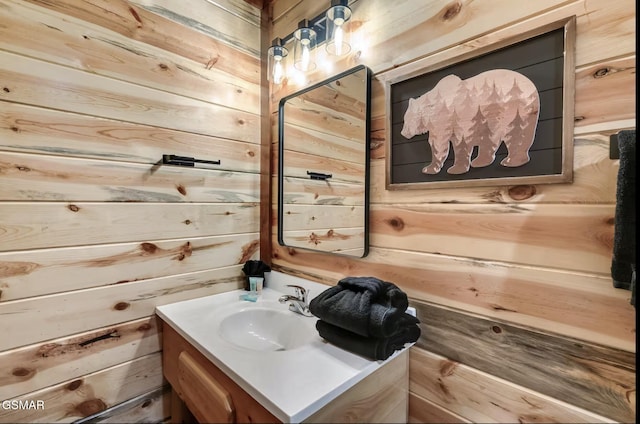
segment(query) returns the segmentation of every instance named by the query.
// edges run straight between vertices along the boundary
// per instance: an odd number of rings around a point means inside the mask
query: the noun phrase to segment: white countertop
[[[341,349],[326,342],[318,335],[314,325],[318,318],[300,316],[301,322],[313,335],[308,343],[290,350],[280,351],[256,351],[240,347],[226,341],[215,330],[228,309],[241,303],[243,308],[259,308],[262,302],[274,302],[284,293],[293,294],[292,290],[283,286],[289,284],[298,284],[310,289],[312,298],[328,287],[324,285],[279,273],[272,272],[267,278],[266,286],[256,303],[239,300],[239,295],[247,292],[239,290],[156,307],[156,313],[173,328],[277,418],[286,423],[301,422],[399,354],[398,351],[385,361],[373,361]],[[286,304],[281,304],[284,311],[289,312]]]

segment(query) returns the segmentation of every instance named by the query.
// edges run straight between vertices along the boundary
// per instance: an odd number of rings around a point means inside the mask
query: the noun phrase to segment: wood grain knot
[[[148,331],[148,330],[152,329],[152,326],[148,323],[147,323],[140,325],[137,329],[137,331],[144,332]]]
[[[179,247],[179,253],[172,259],[178,259],[176,260],[181,261],[188,257],[192,255],[193,251],[192,244],[191,246],[190,242],[186,242],[185,244]]]
[[[446,360],[441,362],[440,369],[439,371],[441,376],[445,377],[453,375],[457,366],[457,363],[452,361]]]
[[[86,35],[81,36],[83,37],[83,39],[87,40],[90,38]]]
[[[399,231],[403,230],[405,226],[404,221],[399,217],[395,217],[386,221],[394,230]]]
[[[140,247],[144,252],[152,254],[156,252],[158,249],[158,248],[155,244],[146,242],[142,242],[144,243],[141,243]]]
[[[502,331],[501,327],[500,327],[496,325],[495,325],[491,327],[491,329],[494,333],[498,334],[502,333]]]
[[[497,304],[490,304],[489,306],[495,311],[515,312],[517,312],[516,310],[510,309]]]
[[[607,76],[610,72],[611,74],[611,68],[605,67],[597,70],[593,73],[593,77],[597,79],[600,78]]]
[[[288,247],[287,252],[290,256],[294,256],[298,253],[297,252],[294,248],[289,248]]]
[[[145,408],[149,407],[153,403],[152,400],[148,399],[141,405],[141,408]]]
[[[459,14],[462,9],[462,5],[460,2],[456,1],[455,3],[448,5],[443,14],[443,20],[447,21],[452,19]]]
[[[32,377],[35,373],[35,371],[31,369],[23,367],[17,367],[12,370],[12,375],[16,377],[18,377],[26,379]]]
[[[578,122],[583,120],[586,118],[583,116],[575,116],[574,119],[575,122]]]
[[[237,122],[239,125],[243,125],[245,124],[245,120],[241,119],[238,119]]]
[[[520,185],[516,186],[508,188],[508,193],[511,198],[515,200],[525,200],[530,198],[534,196],[537,191],[535,186],[529,185]]]
[[[66,389],[70,391],[73,391],[77,390],[81,385],[82,387],[83,381],[80,379],[79,379],[72,382],[67,385]]]
[[[182,222],[186,225],[190,225],[192,222],[192,221],[188,219]]]
[[[127,302],[118,302],[118,303],[114,305],[114,309],[119,311],[126,310],[131,305]]]
[[[107,409],[107,405],[100,399],[93,398],[95,399],[90,399],[83,402],[76,406],[75,408],[78,413],[84,417],[86,417],[97,413],[103,411]]]
[[[9,93],[12,91],[7,87],[4,87],[3,90],[4,92]]]
[[[615,224],[615,219],[614,217],[611,217],[607,218],[605,222],[607,225],[614,226]]]
[[[628,402],[632,403],[632,401],[635,405],[635,402],[634,402],[636,390],[634,389],[630,390],[627,390],[625,393],[625,398],[626,398]]]
[[[11,125],[13,126],[10,127],[11,131],[18,133],[20,132],[20,128],[16,126]]]
[[[138,22],[138,28],[141,28],[142,26],[142,21],[139,15],[135,9],[131,7],[129,7],[129,11],[137,22]]]
[[[205,68],[208,70],[212,69],[213,66],[217,63],[218,59],[218,57],[216,57],[211,59],[206,63]]]
[[[254,254],[258,251],[260,243],[259,240],[254,240],[249,243],[242,246],[242,254],[239,262],[237,263],[243,263],[250,259]]]
[[[452,394],[451,393],[447,386],[446,386],[440,378],[438,378],[438,386],[444,395],[448,397]]]
[[[177,190],[181,195],[186,196],[187,192],[186,188],[181,184],[177,185],[176,188]]]
[[[164,71],[166,71],[170,68],[165,64],[162,63],[158,65],[159,68]]]
[[[37,358],[38,357],[45,357],[55,356],[58,352],[61,345],[57,343],[49,343],[41,346],[36,353]]]
[[[73,212],[78,212],[80,209],[77,205],[71,204],[72,205],[68,205],[68,209]]]
[[[247,154],[250,157],[255,157],[255,152],[253,151],[248,151]]]
[[[17,169],[22,172],[30,172],[31,170],[31,168],[24,166],[16,165],[16,169]]]

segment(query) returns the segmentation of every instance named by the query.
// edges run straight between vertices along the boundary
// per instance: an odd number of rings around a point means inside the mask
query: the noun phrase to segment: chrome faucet
[[[308,300],[309,290],[308,290],[301,286],[295,285],[287,285],[287,287],[295,288],[295,296],[289,295],[282,295],[279,299],[280,303],[290,302],[289,305],[289,310],[301,314],[305,316],[313,316],[309,309],[309,305]]]

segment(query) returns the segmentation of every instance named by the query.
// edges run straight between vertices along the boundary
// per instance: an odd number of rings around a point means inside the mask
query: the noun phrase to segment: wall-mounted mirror
[[[349,256],[364,257],[368,251],[369,161],[371,72],[366,66],[358,66],[282,99],[279,105],[279,161],[278,184],[278,241],[281,245]]]

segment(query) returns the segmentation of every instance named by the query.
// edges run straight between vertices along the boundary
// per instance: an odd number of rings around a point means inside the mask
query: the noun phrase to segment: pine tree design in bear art
[[[529,150],[533,143],[538,122],[540,103],[538,91],[532,81],[518,72],[504,69],[497,69],[484,72],[464,80],[452,74],[441,79],[433,89],[418,97],[409,99],[409,104],[404,116],[404,122],[401,134],[408,139],[420,134],[428,133],[428,140],[432,153],[431,162],[421,170],[426,174],[438,174],[449,154],[450,143],[454,149],[455,163],[446,171],[450,174],[462,174],[468,172],[471,167],[483,167],[493,164],[498,147],[504,142],[509,155],[499,163],[506,167],[518,167],[530,162]],[[474,146],[478,146],[478,155],[471,161]]]

